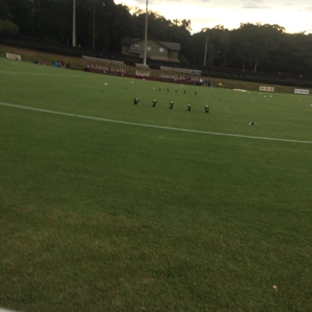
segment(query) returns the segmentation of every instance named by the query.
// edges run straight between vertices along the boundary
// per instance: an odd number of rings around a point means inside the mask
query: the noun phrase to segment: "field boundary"
[[[261,137],[244,135],[224,133],[213,132],[198,130],[171,127],[152,125],[132,122],[116,120],[108,119],[99,117],[82,115],[51,110],[43,109],[15,104],[0,102],[0,106],[11,107],[11,108],[20,109],[50,114],[65,116],[70,117],[79,118],[98,121],[114,123],[128,125],[160,129],[176,131],[195,133],[210,135],[223,136],[242,138],[264,140],[268,140],[273,141],[295,143],[312,144],[312,141],[307,141],[287,139],[272,138],[266,137]]]
[[[34,76],[38,76],[59,77],[71,77],[75,78],[86,77],[86,75],[80,74],[67,74],[63,72],[64,73],[39,73],[27,72],[27,73],[12,71],[0,71],[0,74],[20,75],[25,76],[29,76],[27,75]],[[57,69],[61,71],[63,70],[61,69]]]

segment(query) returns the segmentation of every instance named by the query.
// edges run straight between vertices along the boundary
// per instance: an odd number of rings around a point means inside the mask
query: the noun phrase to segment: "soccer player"
[[[171,101],[169,107],[170,109],[174,109],[174,103],[175,102]]]
[[[140,101],[139,98],[134,98],[134,104],[139,105]]]
[[[155,98],[152,102],[152,106],[155,107],[157,106],[157,100]]]
[[[205,113],[209,113],[209,106],[207,105],[204,106],[204,111]]]
[[[191,108],[191,104],[188,104],[187,110],[189,111],[193,110]]]

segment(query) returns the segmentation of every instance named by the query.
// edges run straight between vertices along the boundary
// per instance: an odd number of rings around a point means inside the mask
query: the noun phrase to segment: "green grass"
[[[61,59],[65,61],[66,63],[70,62],[71,68],[76,69],[83,69],[85,62],[82,57],[77,57],[43,52],[29,49],[3,45],[0,44],[0,57],[5,59],[7,53],[11,53],[20,55],[23,62],[29,62],[33,63],[36,61],[42,62],[46,62],[46,66],[51,66],[52,62],[58,61]]]
[[[0,59],[0,102],[65,113],[154,126],[149,127],[34,111],[0,105],[0,306],[28,312],[50,311],[312,311],[311,279],[312,255],[311,217],[312,197],[312,101],[311,96],[294,96],[287,94],[241,93],[223,89],[176,85],[100,75],[39,66]],[[160,127],[194,130],[202,133],[165,129]],[[210,106],[210,114],[203,114],[204,103]],[[133,105],[133,97],[141,98],[141,105]],[[175,100],[175,110],[168,109],[170,100]],[[151,106],[154,97],[159,101],[157,109]],[[245,137],[215,135],[210,133],[240,135]],[[186,105],[192,103],[193,112],[187,112]],[[306,141],[311,143],[292,142],[280,140]],[[258,126],[248,126],[254,120]],[[274,141],[254,137],[279,139]]]

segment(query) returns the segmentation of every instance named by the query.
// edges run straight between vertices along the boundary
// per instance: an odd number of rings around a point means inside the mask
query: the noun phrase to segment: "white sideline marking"
[[[131,122],[114,120],[104,118],[75,114],[38,108],[25,106],[0,102],[0,106],[5,106],[15,108],[27,110],[39,112],[64,116],[74,117],[79,118],[100,121],[129,125],[152,128],[170,130],[186,132],[205,134],[212,135],[224,136],[233,137],[253,139],[266,140],[284,142],[312,144],[312,141],[302,141],[298,140],[284,139],[264,137],[259,137],[253,136],[232,134],[212,132],[197,130],[170,127],[145,124]]]

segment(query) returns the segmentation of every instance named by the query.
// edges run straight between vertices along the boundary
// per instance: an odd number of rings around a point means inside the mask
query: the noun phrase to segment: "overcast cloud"
[[[192,30],[193,34],[199,32],[205,27],[212,28],[218,25],[222,25],[228,29],[235,29],[240,27],[240,23],[247,23],[276,24],[285,28],[286,32],[291,33],[303,32],[312,33],[312,9],[311,0],[299,0],[294,2],[282,0],[242,0],[238,1],[228,0],[195,0],[191,1],[187,0],[176,0],[172,1],[164,0],[149,0],[148,5],[149,10],[156,12],[168,19],[191,20]],[[130,7],[137,7],[145,11],[146,5],[146,0],[115,0],[116,5],[121,3]]]

